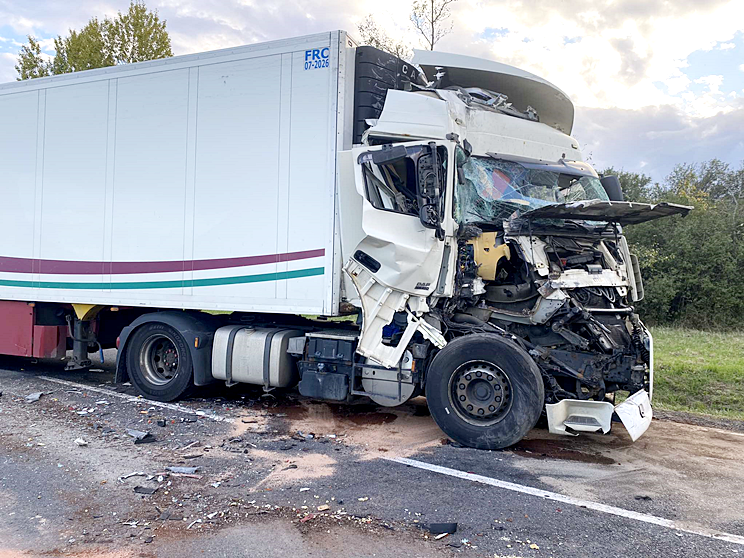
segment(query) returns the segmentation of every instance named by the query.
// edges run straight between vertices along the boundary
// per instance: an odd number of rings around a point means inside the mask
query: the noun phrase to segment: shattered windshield
[[[472,156],[463,165],[456,191],[455,216],[460,223],[492,223],[500,226],[506,220],[516,212],[520,214],[547,205],[593,199],[608,201],[607,195],[598,178],[591,176],[582,176],[574,174],[542,169],[535,165],[500,159]]]

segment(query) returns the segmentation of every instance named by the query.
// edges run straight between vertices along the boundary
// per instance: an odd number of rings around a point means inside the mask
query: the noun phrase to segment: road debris
[[[432,523],[428,525],[428,529],[430,533],[434,535],[445,534],[454,534],[457,530],[458,526],[458,522],[447,522],[445,523]]]
[[[127,429],[127,434],[134,438],[134,444],[148,443],[155,442],[156,440],[149,431],[141,431],[133,429]]]
[[[200,518],[199,518],[190,523],[187,527],[187,530],[191,529],[194,525],[198,523],[202,523],[202,519]]]
[[[88,442],[82,438],[78,438],[74,440],[74,442],[75,444],[81,447],[88,446]]]
[[[134,488],[134,492],[138,494],[150,495],[155,493],[158,489],[160,487],[147,487],[137,486],[135,487]]]
[[[134,472],[118,477],[119,482],[123,483],[125,479],[136,476],[146,476],[148,475],[144,472]]]
[[[369,497],[361,497],[356,499],[360,502],[365,502],[369,500]]]
[[[31,403],[35,402],[39,400],[43,394],[42,392],[35,392],[30,394],[25,397],[25,402],[27,403]]]
[[[330,510],[330,505],[326,504],[324,504],[317,507],[318,512],[319,511],[325,511]]]
[[[189,474],[194,474],[200,468],[198,467],[172,466],[168,466],[170,467],[165,467],[166,470],[174,473]]]
[[[440,540],[450,535],[449,534],[449,533],[444,532],[446,533],[441,533],[435,536],[434,539],[435,540]]]
[[[317,516],[313,513],[309,513],[309,514],[300,519],[300,523],[305,523],[315,518]]]

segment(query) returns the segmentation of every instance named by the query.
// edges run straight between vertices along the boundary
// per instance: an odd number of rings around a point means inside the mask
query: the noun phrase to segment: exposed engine
[[[485,232],[472,225],[461,231],[456,282],[456,296],[446,302],[441,310],[441,318],[453,336],[474,331],[497,331],[512,338],[529,351],[542,371],[547,403],[554,403],[563,399],[603,400],[607,394],[623,389],[631,393],[649,388],[649,338],[632,305],[642,287],[636,285],[631,261],[623,238],[613,226],[600,233],[559,231],[549,234],[511,234],[507,231]]]

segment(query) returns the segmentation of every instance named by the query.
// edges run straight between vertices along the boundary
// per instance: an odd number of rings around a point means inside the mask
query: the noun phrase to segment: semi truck
[[[466,446],[497,450],[517,443],[544,416],[553,433],[607,432],[616,414],[636,439],[649,427],[653,384],[653,340],[633,306],[644,297],[638,259],[630,252],[622,226],[690,211],[685,205],[625,203],[617,177],[597,175],[572,137],[574,105],[559,88],[532,74],[497,62],[447,53],[417,51],[412,63],[357,42],[342,30],[296,38],[0,85],[0,298],[0,353],[38,358],[68,358],[68,368],[91,367],[90,353],[117,347],[116,382],[129,382],[146,398],[169,402],[212,382],[255,384],[266,390],[294,388],[308,398],[346,403],[363,398],[392,407],[424,394],[433,419],[448,437]],[[628,398],[615,407],[617,392]]]

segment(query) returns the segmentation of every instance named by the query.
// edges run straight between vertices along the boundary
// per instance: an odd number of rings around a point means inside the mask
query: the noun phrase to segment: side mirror
[[[423,153],[418,157],[416,166],[417,174],[417,193],[419,208],[419,215],[421,222],[425,227],[437,230],[437,237],[443,240],[443,232],[441,228],[440,199],[443,182],[441,171],[442,167],[436,144],[430,142],[428,152]]]
[[[624,197],[619,180],[616,175],[609,175],[601,178],[600,181],[610,200],[611,201],[624,201]]]

